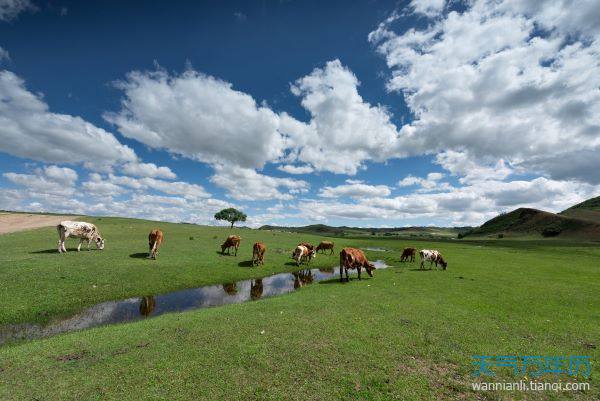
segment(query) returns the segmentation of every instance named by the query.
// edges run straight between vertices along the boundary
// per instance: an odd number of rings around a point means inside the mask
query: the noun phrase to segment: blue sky
[[[477,1],[466,3],[438,0],[395,2],[376,1],[350,2],[267,1],[209,2],[150,2],[146,3],[0,0],[0,209],[8,209],[114,215],[215,224],[212,215],[222,207],[233,206],[247,211],[249,225],[322,223],[359,226],[476,225],[501,212],[525,205],[555,211],[600,193],[597,152],[600,147],[599,17],[592,0],[574,6],[547,2]]]

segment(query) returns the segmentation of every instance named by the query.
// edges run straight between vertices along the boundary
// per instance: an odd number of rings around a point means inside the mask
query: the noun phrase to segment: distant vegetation
[[[363,236],[394,238],[392,237],[407,238],[422,238],[426,239],[439,238],[453,238],[471,229],[471,227],[406,227],[384,228],[372,228],[350,227],[346,226],[336,227],[320,224],[297,227],[274,226],[268,225],[260,227],[261,230],[267,230],[291,232],[304,233],[311,233],[330,236],[365,237]]]

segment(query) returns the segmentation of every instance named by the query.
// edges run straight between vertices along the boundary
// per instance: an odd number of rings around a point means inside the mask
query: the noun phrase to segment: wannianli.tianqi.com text
[[[521,380],[516,382],[475,382],[471,383],[472,389],[475,391],[553,391],[557,392],[580,391],[590,391],[590,382],[550,382]]]

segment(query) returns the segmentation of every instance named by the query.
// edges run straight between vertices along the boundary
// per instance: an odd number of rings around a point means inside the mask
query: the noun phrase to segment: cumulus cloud
[[[209,180],[219,187],[226,189],[230,197],[237,200],[268,200],[272,199],[285,200],[293,199],[295,194],[304,193],[308,191],[309,185],[306,181],[287,178],[272,177],[258,173],[253,169],[233,168],[231,166],[215,165],[215,173]],[[285,188],[284,192],[281,188]]]
[[[591,177],[589,168],[600,167],[596,154],[600,149],[600,64],[599,9],[595,1],[497,1],[480,0],[467,3],[464,11],[444,11],[426,27],[396,33],[393,28],[395,16],[382,24],[368,37],[385,59],[392,72],[387,88],[402,93],[415,119],[400,130],[403,147],[418,154],[451,151],[458,152],[473,164],[486,166],[504,175],[507,164],[532,173],[536,172],[555,178],[569,178],[599,184],[600,176]],[[568,158],[576,155],[578,163],[567,168]]]
[[[5,60],[9,61],[10,60],[10,56],[8,52],[8,51],[1,47],[0,48],[0,63],[1,63]]]
[[[282,118],[282,130],[290,136],[291,156],[302,162],[312,165],[315,169],[354,175],[366,160],[383,161],[390,157],[398,155],[396,144],[398,135],[395,125],[390,120],[391,116],[385,107],[366,103],[358,92],[359,81],[355,75],[338,60],[329,61],[323,68],[317,68],[308,75],[297,80],[291,87],[292,93],[301,98],[301,105],[311,114],[311,121],[306,125],[300,125],[292,120]]]
[[[41,169],[39,168],[35,170],[35,174],[25,174],[9,172],[2,174],[6,179],[13,183],[26,188],[29,193],[37,194],[70,195],[74,193],[74,186],[78,178],[77,174],[74,170],[67,168],[63,168],[51,165]]]
[[[433,17],[438,15],[444,9],[446,1],[444,0],[412,0],[409,6],[416,13],[425,15],[429,17]]]
[[[116,126],[124,136],[137,140],[151,147],[165,149],[173,153],[211,164],[228,163],[246,168],[261,168],[268,161],[274,160],[282,155],[284,140],[278,130],[279,116],[267,107],[259,106],[250,95],[234,90],[231,84],[213,77],[189,70],[180,75],[170,75],[163,70],[151,72],[134,71],[128,74],[125,80],[117,83],[117,87],[123,91],[122,110],[117,113],[106,113],[105,118]]]
[[[21,13],[27,11],[36,11],[37,7],[29,0],[0,0],[0,21],[10,21],[16,18]]]
[[[364,198],[385,197],[390,195],[391,191],[389,187],[385,185],[373,185],[365,184],[364,182],[355,180],[347,180],[345,184],[333,187],[327,186],[321,189],[319,193],[319,196],[327,198],[337,198],[341,197],[360,198]]]
[[[446,186],[444,186],[439,182],[444,176],[444,174],[437,172],[433,172],[428,174],[425,178],[421,177],[416,177],[412,175],[408,175],[396,184],[400,187],[419,186],[424,189],[428,189],[442,188],[446,189]]]
[[[139,177],[151,177],[156,178],[175,179],[178,177],[172,171],[169,167],[163,166],[158,167],[153,163],[146,163],[135,162],[131,163],[128,163],[122,166],[122,171],[124,174]]]
[[[278,170],[291,174],[308,174],[313,172],[315,170],[311,166],[305,165],[298,166],[286,164],[287,165],[281,165],[277,167]]]
[[[10,71],[0,71],[0,151],[26,158],[53,163],[77,163],[86,162],[90,165],[104,165],[137,160],[133,150],[122,144],[110,133],[78,117],[50,112],[47,104],[43,101],[41,96],[30,92],[25,88],[23,80]]]

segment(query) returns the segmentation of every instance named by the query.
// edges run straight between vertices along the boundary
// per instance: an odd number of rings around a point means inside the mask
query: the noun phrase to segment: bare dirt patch
[[[65,220],[77,220],[76,216],[45,215],[39,214],[15,213],[6,213],[2,212],[0,215],[0,234],[4,234],[50,226],[54,226]]]

